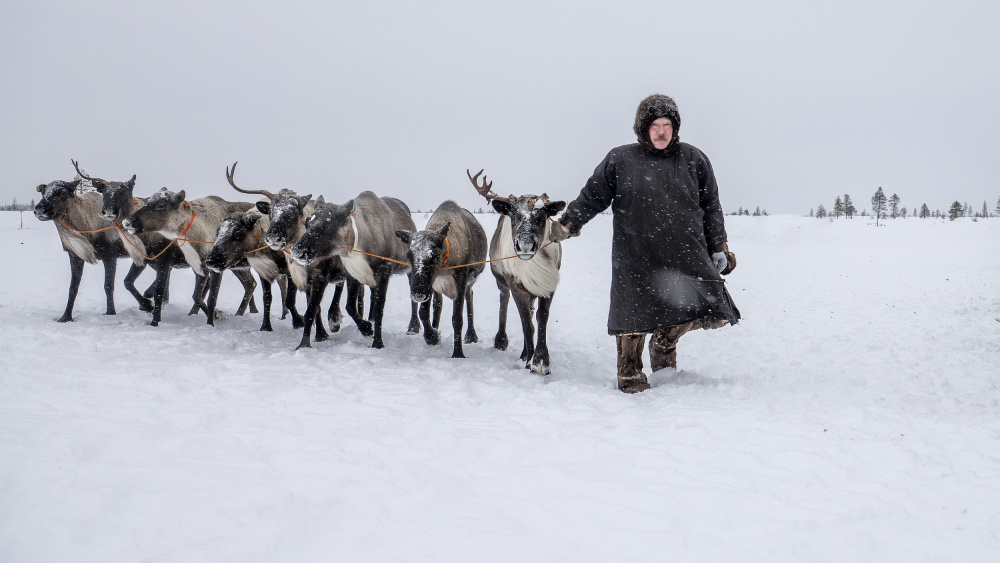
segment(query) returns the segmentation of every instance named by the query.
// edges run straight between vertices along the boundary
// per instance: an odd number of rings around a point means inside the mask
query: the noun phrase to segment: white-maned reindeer
[[[501,216],[490,243],[490,265],[500,291],[499,327],[494,342],[495,349],[506,350],[509,343],[506,330],[507,308],[512,293],[520,316],[524,341],[520,359],[526,362],[525,368],[543,376],[551,372],[546,333],[550,306],[558,284],[562,253],[560,241],[566,239],[559,227],[549,219],[566,207],[566,201],[551,202],[546,194],[500,197],[491,190],[492,182],[487,182],[484,175],[480,186],[478,179],[483,169],[474,176],[467,170],[470,181]],[[531,318],[535,314],[538,326],[537,344],[535,340],[535,328]],[[538,305],[536,314],[535,307],[536,298]]]

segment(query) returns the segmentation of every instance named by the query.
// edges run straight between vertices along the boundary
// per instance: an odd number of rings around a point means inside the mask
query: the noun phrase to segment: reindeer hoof
[[[329,328],[330,332],[339,332],[341,326],[340,322],[336,324],[330,324]]]
[[[478,343],[478,336],[475,330],[470,329],[466,334],[464,338],[464,343],[467,344]]]
[[[65,315],[56,320],[60,323],[72,322],[73,320],[71,316],[69,315]]]
[[[362,335],[366,337],[370,337],[374,336],[374,331],[372,323],[368,321],[362,321],[357,324],[358,328]]]
[[[497,334],[494,340],[494,348],[498,350],[504,351],[507,349],[509,342],[507,336],[504,334]]]
[[[532,362],[530,368],[532,372],[542,376],[549,375],[551,371],[547,361],[539,361],[535,362]]]
[[[373,341],[372,348],[378,349],[382,349],[385,347],[384,344],[381,339],[377,339]]]
[[[432,328],[425,331],[424,338],[426,344],[432,346],[440,344],[440,332]]]
[[[451,357],[454,358],[466,358],[462,350],[455,350],[452,355]]]
[[[299,344],[296,348],[296,350],[299,350],[305,348],[311,348],[311,344],[308,342],[304,342]]]
[[[159,326],[159,321],[154,320],[150,323],[149,327],[150,326],[156,327]]]
[[[316,334],[315,338],[313,339],[317,342],[323,342],[329,340],[329,335],[327,334]]]
[[[154,306],[153,302],[145,298],[139,305],[139,311],[149,313],[154,310]]]
[[[263,325],[259,330],[259,331],[268,332],[273,332],[273,330],[271,326],[269,325]]]

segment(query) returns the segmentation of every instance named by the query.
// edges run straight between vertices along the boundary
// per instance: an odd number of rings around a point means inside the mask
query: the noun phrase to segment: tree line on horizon
[[[895,192],[887,198],[881,186],[871,198],[871,215],[876,217],[876,224],[881,219],[905,218],[909,216],[924,218],[941,218],[948,217],[951,221],[961,217],[984,218],[1000,216],[1000,197],[992,213],[989,209],[985,200],[980,211],[975,211],[971,205],[956,200],[950,206],[947,212],[937,210],[931,211],[925,202],[918,209],[915,205],[911,211],[901,205],[901,198]],[[809,216],[819,218],[851,218],[858,213],[849,193],[842,196],[837,195],[831,211],[827,210],[821,202],[815,209],[810,209]],[[869,216],[866,208],[860,212],[860,216]]]

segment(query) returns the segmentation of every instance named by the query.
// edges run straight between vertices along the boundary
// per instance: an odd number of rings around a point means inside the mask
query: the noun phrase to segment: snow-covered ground
[[[600,216],[564,246],[563,280],[554,300],[549,336],[554,372],[546,380],[528,373],[517,360],[522,338],[511,306],[509,351],[491,349],[497,322],[497,290],[489,271],[478,282],[475,300],[480,343],[464,347],[469,359],[451,360],[450,303],[442,319],[442,345],[431,348],[405,331],[409,310],[405,277],[393,278],[385,325],[386,349],[373,350],[349,321],[330,341],[294,352],[300,334],[275,316],[275,333],[259,333],[260,315],[233,317],[240,286],[227,274],[219,304],[226,315],[214,329],[187,313],[193,278],[188,270],[175,272],[163,323],[156,329],[119,284],[116,317],[105,316],[101,266],[86,266],[73,324],[56,324],[65,304],[70,268],[52,225],[0,212],[0,464],[0,561],[1000,561],[1000,261],[1000,219],[949,221],[905,219],[877,228],[865,218],[834,221],[785,216],[726,218],[731,244],[740,262],[727,284],[745,319],[738,326],[689,334],[680,341],[680,371],[652,376],[653,390],[632,396],[615,390],[615,344],[605,330],[610,274],[610,216]],[[491,234],[496,215],[479,216]]]

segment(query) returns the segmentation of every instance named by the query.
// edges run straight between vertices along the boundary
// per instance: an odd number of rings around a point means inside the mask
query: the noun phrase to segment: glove
[[[567,238],[576,237],[580,235],[580,227],[571,222],[566,215],[563,215],[558,222],[561,227],[557,229],[558,231],[559,240],[564,240]],[[564,231],[562,227],[566,228],[568,232]]]
[[[717,252],[713,254],[712,253],[711,258],[719,274],[727,268],[728,262],[725,252]]]

